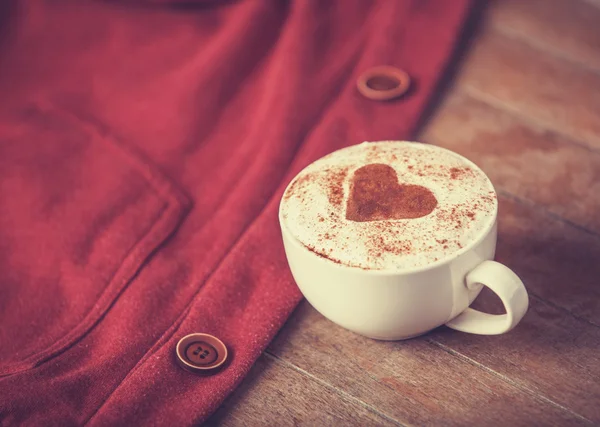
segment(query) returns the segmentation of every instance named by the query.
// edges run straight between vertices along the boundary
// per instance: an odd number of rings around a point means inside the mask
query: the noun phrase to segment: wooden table
[[[236,392],[209,422],[228,426],[251,425],[600,425],[600,0],[504,0],[493,3],[483,10],[453,78],[418,135],[420,140],[452,149],[475,161],[491,178],[499,193],[501,211],[497,259],[513,268],[523,279],[530,293],[530,309],[520,325],[507,335],[487,337],[464,334],[442,327],[420,338],[397,342],[380,342],[361,337],[334,325],[303,302]],[[498,313],[501,304],[493,295],[484,292],[476,302],[476,307]]]

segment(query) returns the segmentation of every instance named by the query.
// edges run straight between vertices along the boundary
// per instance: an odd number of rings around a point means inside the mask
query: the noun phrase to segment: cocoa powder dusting
[[[450,175],[451,179],[457,179],[461,174],[461,169],[454,167],[450,169]]]
[[[348,173],[348,167],[335,170],[328,175],[327,189],[328,199],[331,205],[338,207],[342,205],[344,193],[344,181]]]
[[[370,164],[356,170],[352,179],[346,212],[346,219],[359,222],[395,219],[409,219],[422,217],[427,215],[433,211],[437,205],[437,200],[431,191],[423,186],[400,184],[395,171],[392,167],[384,164]]]
[[[387,164],[377,163],[385,153],[374,146],[367,149],[367,160],[373,162],[355,170],[350,177],[350,167],[332,165],[318,172],[305,174],[291,184],[284,197],[287,201],[294,195],[294,200],[309,205],[315,201],[309,190],[317,184],[329,203],[328,209],[319,212],[313,219],[319,225],[310,244],[305,244],[308,250],[320,257],[336,263],[366,269],[389,262],[388,255],[397,256],[430,252],[429,259],[442,259],[449,253],[463,248],[464,237],[477,219],[483,219],[496,198],[494,191],[476,197],[469,202],[452,197],[450,204],[438,205],[438,200],[430,189],[420,185],[400,183],[395,169]],[[427,176],[433,183],[447,183],[445,188],[449,193],[468,185],[467,177],[478,175],[471,168],[429,164],[410,158],[394,155],[393,161],[403,161],[411,176]],[[355,244],[353,233],[348,234],[348,220],[364,224],[355,224],[363,250],[362,255],[358,255],[356,262],[336,258],[338,253],[352,252]],[[407,232],[407,227],[414,227],[413,222],[392,222],[396,220],[420,218],[431,214],[435,225],[425,231],[421,230],[419,239],[413,240],[412,231]]]
[[[297,179],[293,182],[284,196],[284,199],[287,200],[293,196],[297,197],[302,201],[304,201],[304,197],[302,197],[306,195],[306,190],[300,191],[305,185],[314,181],[315,177],[313,174],[307,174]]]
[[[375,160],[378,157],[380,149],[375,145],[370,145],[367,150],[367,153],[365,159],[366,162],[371,162]]]
[[[284,195],[284,200],[289,200],[295,192],[297,185],[298,187],[298,182],[299,180],[297,179],[292,183]]]
[[[390,253],[396,255],[409,254],[412,250],[412,243],[409,241],[405,241],[397,240],[397,236],[391,236],[392,239],[389,241],[384,238],[384,234],[390,237],[386,231],[391,231],[390,226],[382,223],[382,235],[373,236],[368,241],[368,253],[371,258],[375,259],[382,256],[387,253]]]
[[[338,264],[342,264],[343,263],[339,260],[334,258],[327,254],[322,253],[315,248],[314,246],[310,245],[304,245],[309,251],[313,253],[322,258],[327,259],[333,262]]]
[[[481,199],[486,202],[488,203],[492,203],[493,202],[497,199],[497,197],[495,193],[490,193],[489,195],[485,195],[481,196]]]
[[[446,208],[438,209],[436,213],[436,218],[442,223],[451,224],[452,229],[459,230],[469,225],[464,222],[468,219],[471,220],[475,220],[478,211],[486,208],[485,204],[479,203],[467,204],[463,203],[452,207],[453,208]],[[448,241],[447,239],[434,239],[443,249],[448,249],[452,247],[460,249],[464,247],[459,240]],[[427,249],[432,250],[432,246]],[[440,227],[439,231],[443,231]]]
[[[471,169],[467,167],[452,167],[454,168],[450,168],[450,178],[454,180],[459,179],[466,175],[472,175],[473,173],[472,169]]]

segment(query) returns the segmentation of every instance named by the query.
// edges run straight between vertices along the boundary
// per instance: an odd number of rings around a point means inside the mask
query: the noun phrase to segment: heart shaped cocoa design
[[[369,164],[356,170],[352,178],[346,212],[346,219],[359,222],[400,219],[412,219],[426,216],[434,210],[438,203],[433,193],[428,189],[419,185],[400,184],[395,170],[387,164]]]

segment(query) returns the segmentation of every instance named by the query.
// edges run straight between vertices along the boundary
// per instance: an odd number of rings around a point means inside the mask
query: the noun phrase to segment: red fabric
[[[186,7],[150,6],[128,2],[30,1],[3,3],[0,42],[0,345],[0,420],[7,425],[136,424],[185,425],[205,420],[241,380],[301,298],[288,272],[276,216],[280,193],[293,175],[313,160],[340,147],[369,140],[409,137],[448,59],[467,10],[467,0],[339,1],[301,0],[279,2],[259,0],[211,1]],[[216,376],[200,377],[185,371],[175,364],[174,347],[179,338],[192,332],[208,332],[225,341],[232,355],[226,368]],[[355,80],[366,68],[383,64],[396,65],[413,76],[413,88],[405,98],[391,102],[368,101],[355,90]]]

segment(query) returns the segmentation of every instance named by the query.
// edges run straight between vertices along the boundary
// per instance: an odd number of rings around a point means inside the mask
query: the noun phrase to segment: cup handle
[[[472,289],[478,284],[485,285],[498,295],[506,309],[506,314],[495,315],[468,308],[446,324],[450,328],[464,332],[485,335],[495,335],[505,333],[517,325],[526,313],[529,301],[527,292],[523,283],[515,273],[504,265],[494,261],[484,261],[466,275],[466,285],[468,289]]]

